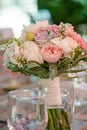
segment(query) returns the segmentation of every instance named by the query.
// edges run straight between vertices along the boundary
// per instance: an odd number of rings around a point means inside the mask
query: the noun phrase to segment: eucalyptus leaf
[[[29,61],[27,64],[27,65],[29,69],[37,66],[40,66],[40,64],[34,61]]]
[[[7,68],[11,69],[13,72],[21,72],[22,69],[18,67],[19,66],[10,62],[7,64]]]

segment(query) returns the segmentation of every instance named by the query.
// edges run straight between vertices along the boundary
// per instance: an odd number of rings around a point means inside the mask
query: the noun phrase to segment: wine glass
[[[44,130],[47,124],[48,117],[47,116],[47,112],[45,100],[45,96],[44,94],[39,92],[39,91],[22,90],[17,90],[9,92],[8,97],[8,116],[7,123],[9,130]]]

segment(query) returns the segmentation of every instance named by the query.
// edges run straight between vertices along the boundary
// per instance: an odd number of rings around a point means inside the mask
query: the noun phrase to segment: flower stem
[[[48,124],[46,130],[71,130],[70,123],[69,125],[68,113],[63,109],[65,108],[55,108],[51,109],[48,109]]]

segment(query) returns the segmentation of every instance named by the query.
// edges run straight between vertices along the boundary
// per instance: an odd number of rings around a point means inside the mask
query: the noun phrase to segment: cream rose
[[[43,59],[40,53],[39,47],[33,42],[31,41],[27,41],[25,42],[22,44],[21,44],[20,48],[21,46],[21,52],[23,56],[23,58],[24,58],[28,61],[35,61],[41,64],[42,62],[43,64]]]
[[[56,38],[52,39],[51,42],[57,45],[61,48],[62,48],[65,53],[68,53],[74,51],[72,50],[78,46],[78,43],[76,41],[69,37],[66,37],[66,38],[59,40],[61,39]]]

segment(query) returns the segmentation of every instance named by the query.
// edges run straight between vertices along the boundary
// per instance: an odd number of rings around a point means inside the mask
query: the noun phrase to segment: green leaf
[[[73,61],[77,60],[80,56],[81,58],[82,49],[78,47],[74,50],[74,54]]]
[[[81,72],[86,70],[86,68],[81,68],[83,69],[76,69],[72,70],[71,69],[69,70],[64,71],[67,73],[74,73]]]
[[[80,56],[75,60],[73,60],[72,65],[73,66],[74,66],[78,65],[80,61],[82,61],[87,62],[87,55],[83,55],[85,56]]]
[[[62,60],[58,61],[57,68],[60,69],[58,68],[62,68],[65,67],[63,68],[68,68],[68,67],[71,62],[71,60],[70,59],[66,57],[67,58],[61,59]]]
[[[68,58],[63,58],[65,59],[60,59],[62,60],[58,61],[57,68],[57,75],[61,75],[59,74],[66,72],[64,71],[70,68],[71,60]]]
[[[38,63],[34,64],[33,65],[33,67],[29,66],[29,64],[25,64],[21,67],[20,67],[16,64],[14,64],[10,62],[9,62],[7,66],[7,68],[8,68],[12,71],[14,72],[18,72],[22,73],[26,75],[30,75],[37,76],[41,78],[49,78],[49,74],[50,75],[48,70],[47,70],[44,68],[40,66],[39,67],[39,63],[38,65],[37,64]],[[37,65],[38,66],[34,66],[35,65]],[[35,62],[31,62],[33,63]]]
[[[21,68],[17,67],[19,66],[10,62],[7,64],[7,69],[8,67],[11,71],[16,72],[21,72]]]
[[[37,66],[32,68],[28,68],[28,66],[24,67],[23,68],[23,72],[24,72],[28,75],[32,75],[37,76],[41,78],[48,78],[49,76],[49,72],[45,69],[40,66]]]
[[[33,61],[29,61],[27,64],[27,65],[29,69],[32,68],[37,67],[35,66],[39,66],[41,65],[37,62]]]

